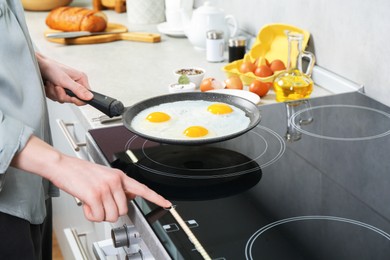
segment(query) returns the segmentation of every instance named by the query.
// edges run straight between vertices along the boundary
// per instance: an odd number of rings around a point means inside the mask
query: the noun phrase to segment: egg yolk
[[[157,123],[164,122],[170,120],[171,117],[167,114],[162,112],[153,112],[149,114],[146,119],[151,122],[153,123]]]
[[[191,126],[186,129],[185,128],[184,135],[187,135],[185,136],[195,138],[198,137],[202,137],[208,134],[208,130],[205,128],[201,126]]]
[[[212,113],[215,114],[219,115],[220,114],[228,114],[232,112],[233,112],[233,110],[229,105],[221,103],[215,103],[217,104],[213,104],[208,107],[207,110]]]

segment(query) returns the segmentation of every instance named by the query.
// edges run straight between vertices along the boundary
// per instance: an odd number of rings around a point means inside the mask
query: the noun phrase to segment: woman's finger
[[[126,192],[129,192],[135,195],[140,196],[149,201],[156,204],[157,205],[162,207],[167,208],[172,206],[172,203],[146,186],[131,178],[127,177],[124,181],[124,188]]]

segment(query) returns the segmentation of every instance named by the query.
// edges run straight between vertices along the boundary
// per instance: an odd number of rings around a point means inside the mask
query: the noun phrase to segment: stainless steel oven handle
[[[85,233],[81,234],[78,234],[77,230],[73,228],[67,228],[63,230],[65,231],[64,232],[69,244],[76,259],[88,260],[89,258],[87,253],[81,242],[80,237],[86,236],[86,234]]]
[[[86,143],[78,143],[74,140],[72,136],[68,130],[67,126],[72,126],[75,124],[73,123],[66,123],[61,119],[57,119],[57,122],[60,128],[64,134],[66,138],[72,147],[72,149],[76,151],[76,152],[80,150],[80,146],[86,146]],[[74,197],[75,200],[77,205],[79,206],[83,205],[82,204],[81,200],[76,197]]]
[[[80,151],[80,147],[82,146],[86,146],[86,143],[77,143],[72,136],[68,129],[68,126],[72,126],[75,124],[73,123],[66,123],[61,119],[57,119],[58,124],[60,128],[64,134],[66,138],[72,147],[72,149],[76,151]]]

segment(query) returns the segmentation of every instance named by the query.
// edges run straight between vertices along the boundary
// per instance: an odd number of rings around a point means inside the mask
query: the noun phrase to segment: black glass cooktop
[[[262,120],[258,126],[242,136],[220,143],[198,146],[185,146],[154,143],[134,135],[122,126],[91,130],[91,135],[112,166],[124,170],[128,175],[145,183],[172,201],[180,214],[212,259],[390,259],[390,108],[371,99],[360,93],[348,93],[289,103],[282,103],[260,106]],[[156,206],[141,199],[136,199],[137,204],[173,259],[203,259],[171,214],[158,214],[159,218],[154,217],[159,210]]]

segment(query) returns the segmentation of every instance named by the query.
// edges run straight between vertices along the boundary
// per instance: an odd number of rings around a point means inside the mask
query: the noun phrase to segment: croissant
[[[58,7],[60,8],[53,9],[48,15],[46,19],[46,24],[52,29],[64,31],[81,31],[100,32],[105,30],[107,26],[107,18],[103,12],[88,9],[80,7]]]

